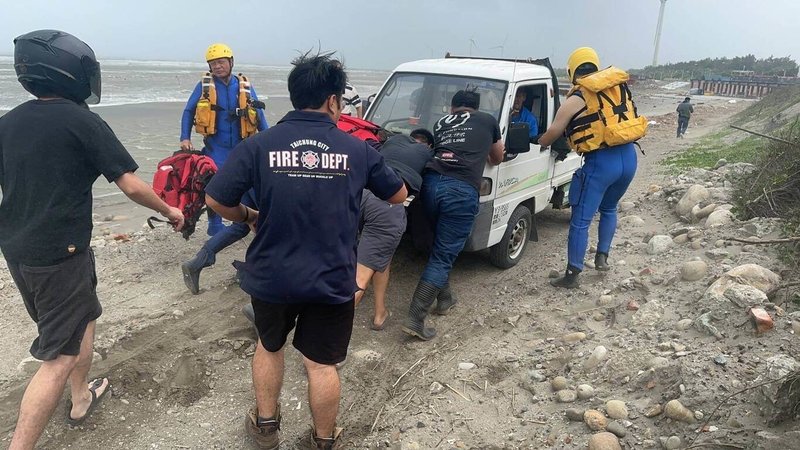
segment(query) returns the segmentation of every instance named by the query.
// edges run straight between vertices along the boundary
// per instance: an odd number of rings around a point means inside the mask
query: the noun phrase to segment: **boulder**
[[[691,186],[679,201],[676,207],[676,213],[681,217],[689,217],[693,207],[705,201],[709,200],[710,196],[708,189],[701,185],[695,185]]]
[[[671,237],[667,235],[655,235],[648,241],[647,248],[647,253],[651,255],[655,255],[664,253],[670,249],[674,244],[674,243]]]
[[[736,283],[729,286],[724,292],[723,296],[741,308],[750,308],[761,305],[768,301],[768,297],[764,292],[752,286]]]
[[[722,209],[718,209],[708,215],[705,224],[706,228],[713,228],[720,227],[732,223],[734,218],[732,213],[728,210]]]
[[[704,261],[696,260],[684,262],[680,269],[681,279],[685,281],[697,281],[703,279],[707,275],[708,271],[708,265]]]
[[[707,301],[723,301],[725,293],[730,287],[739,284],[744,284],[755,288],[763,292],[768,295],[776,291],[780,284],[781,280],[780,276],[768,269],[756,264],[744,264],[730,270],[724,274],[710,286],[706,290],[703,298]]]

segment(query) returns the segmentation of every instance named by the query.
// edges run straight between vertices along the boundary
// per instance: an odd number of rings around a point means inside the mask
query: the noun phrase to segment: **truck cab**
[[[480,110],[490,114],[497,119],[506,148],[506,158],[500,165],[494,166],[487,164],[484,169],[480,192],[480,210],[464,250],[471,251],[489,249],[491,263],[501,268],[508,268],[517,264],[523,255],[529,240],[537,240],[534,216],[551,203],[555,208],[565,207],[572,174],[581,166],[581,157],[565,148],[563,140],[548,148],[541,148],[534,137],[545,132],[552,122],[560,103],[557,79],[548,60],[513,60],[448,56],[442,59],[421,60],[402,64],[395,69],[368,108],[365,118],[392,132],[407,134],[418,128],[425,128],[432,132],[437,121],[450,113],[450,102],[456,92],[463,89],[475,89],[480,95]],[[519,92],[525,99],[522,106],[536,118],[536,130],[532,130],[529,123],[512,123],[514,104]],[[409,230],[414,234],[419,215],[413,201],[409,211]]]

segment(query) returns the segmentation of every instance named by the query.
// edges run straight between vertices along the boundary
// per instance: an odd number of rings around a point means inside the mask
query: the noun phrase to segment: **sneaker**
[[[258,411],[256,406],[252,407],[248,412],[245,422],[245,428],[247,433],[252,439],[258,449],[263,450],[278,450],[280,441],[279,435],[281,415],[280,417],[280,404],[276,411],[275,417],[265,420],[262,419],[262,423],[258,425]]]

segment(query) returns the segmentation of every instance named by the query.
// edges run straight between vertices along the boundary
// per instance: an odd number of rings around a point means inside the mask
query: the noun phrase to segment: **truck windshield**
[[[370,108],[366,118],[388,130],[407,134],[418,128],[432,129],[437,120],[450,113],[451,99],[456,92],[463,89],[476,89],[480,96],[480,110],[490,114],[499,120],[507,83],[502,81],[444,75],[411,73],[394,73]]]

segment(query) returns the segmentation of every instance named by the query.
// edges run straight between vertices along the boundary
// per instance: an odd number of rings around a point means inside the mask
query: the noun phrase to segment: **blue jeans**
[[[611,246],[617,223],[617,207],[619,201],[626,191],[636,172],[637,162],[635,145],[631,143],[593,151],[585,155],[584,165],[573,176],[569,194],[569,202],[572,208],[568,242],[568,261],[571,266],[583,271],[583,263],[588,244],[588,230],[594,215],[600,211],[597,252],[608,254]]]
[[[228,226],[222,225],[221,218],[218,214],[213,214],[219,221],[220,228],[203,246],[198,255],[205,253],[205,256],[202,267],[207,267],[213,265],[216,260],[215,255],[225,248],[240,240],[249,234],[250,230],[249,225],[242,223],[233,223]],[[249,190],[242,198],[242,204],[254,209],[257,209],[253,190]],[[209,229],[212,227],[209,222]],[[211,222],[211,216],[208,221]]]
[[[430,171],[424,174],[423,183],[420,194],[424,209],[434,226],[434,241],[430,256],[420,279],[440,288],[444,287],[448,282],[449,274],[455,260],[465,245],[466,241],[470,234],[476,216],[479,210],[479,194],[475,187],[463,181]]]

